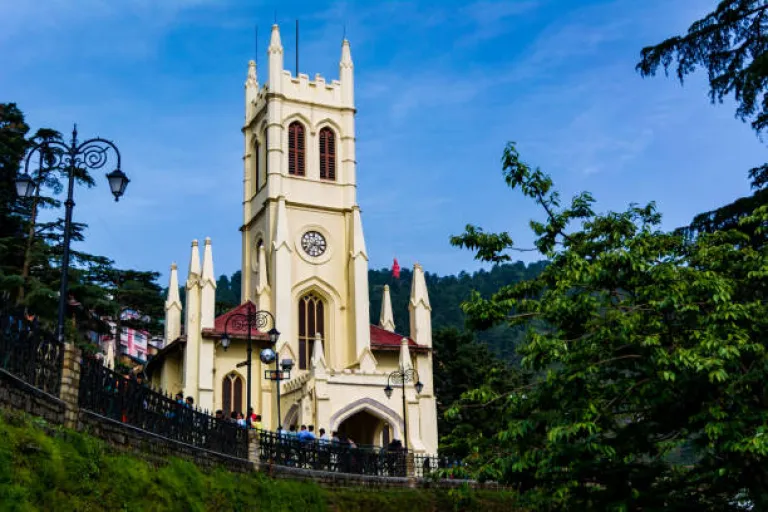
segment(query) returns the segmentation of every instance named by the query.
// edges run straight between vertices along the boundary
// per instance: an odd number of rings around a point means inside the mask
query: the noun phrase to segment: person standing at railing
[[[257,414],[256,413],[254,420],[251,427],[257,430],[263,430],[263,427],[261,415]]]

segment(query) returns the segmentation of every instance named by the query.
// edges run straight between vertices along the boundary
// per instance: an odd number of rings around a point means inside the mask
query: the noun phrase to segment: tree
[[[659,230],[660,217],[653,204],[629,207],[625,212],[594,213],[592,196],[583,192],[563,207],[550,177],[522,162],[514,144],[509,144],[502,159],[505,182],[536,202],[546,214],[545,222],[531,222],[538,248],[551,262],[536,279],[501,288],[487,300],[475,293],[463,306],[473,325],[485,326],[503,322],[528,326],[527,338],[519,350],[525,372],[515,390],[504,394],[490,388],[468,393],[466,399],[503,405],[503,425],[491,443],[472,443],[478,456],[467,459],[474,475],[516,484],[533,510],[737,510],[736,496],[745,495],[759,510],[768,510],[768,441],[765,436],[768,413],[768,365],[764,341],[768,326],[768,250],[749,245],[747,235],[735,229],[702,234],[692,240]],[[514,247],[508,234],[491,234],[481,238],[471,229],[451,241],[488,259]],[[676,464],[670,456],[686,445],[697,462],[691,466]],[[746,220],[768,230],[768,207],[761,206]],[[462,413],[459,405],[450,411],[452,416]]]
[[[686,35],[672,37],[657,45],[644,48],[641,53],[642,58],[636,67],[643,77],[653,76],[661,66],[667,74],[672,66],[681,84],[685,77],[701,67],[706,69],[710,86],[709,94],[712,102],[722,102],[724,98],[732,94],[737,103],[736,115],[743,121],[750,121],[753,129],[759,134],[768,128],[768,30],[768,4],[763,0],[721,0],[715,10],[691,25]],[[768,164],[750,170],[750,177],[755,188],[761,188],[768,183]]]
[[[500,407],[479,402],[471,404],[464,402],[464,408],[469,413],[447,418],[444,414],[468,392],[480,388],[486,387],[500,393],[513,389],[516,381],[517,373],[491,351],[486,343],[476,341],[473,333],[451,328],[443,328],[435,331],[433,335],[434,365],[434,388],[437,399],[438,419],[438,433],[441,444],[441,453],[462,459],[470,455],[472,443],[493,443],[493,435],[501,428],[503,419]]]

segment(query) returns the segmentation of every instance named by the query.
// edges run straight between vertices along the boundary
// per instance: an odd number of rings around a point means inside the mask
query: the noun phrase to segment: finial
[[[177,270],[178,266],[177,268],[177,264],[176,262],[172,262],[171,266],[171,270]]]
[[[206,237],[205,240],[205,245],[211,245],[211,239],[210,237]]]
[[[193,240],[191,244],[193,246],[191,247],[195,247],[199,245],[197,239]]]

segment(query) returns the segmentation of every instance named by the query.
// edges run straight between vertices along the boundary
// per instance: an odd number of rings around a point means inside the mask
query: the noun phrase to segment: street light
[[[408,450],[408,433],[407,420],[405,383],[415,382],[414,388],[419,395],[423,389],[423,383],[419,380],[418,373],[414,368],[401,368],[390,373],[384,391],[388,399],[392,396],[394,388],[391,384],[401,384],[402,390],[403,421],[404,431],[404,441],[405,449]]]
[[[24,173],[16,177],[15,182],[18,195],[23,198],[30,198],[34,195],[37,185],[28,172],[32,155],[38,153],[50,163],[43,172],[59,171],[65,173],[68,179],[67,198],[65,202],[65,218],[63,238],[63,248],[57,329],[57,337],[60,342],[64,342],[64,328],[68,298],[68,272],[69,268],[72,215],[74,205],[73,196],[77,170],[100,169],[108,162],[109,149],[112,149],[116,155],[117,165],[116,169],[107,175],[110,188],[117,201],[123,194],[130,181],[121,169],[121,157],[117,147],[113,142],[98,137],[79,142],[77,138],[77,125],[73,129],[71,142],[67,144],[61,141],[47,139],[31,147],[25,160]]]
[[[246,330],[247,352],[247,357],[246,361],[247,371],[246,382],[247,380],[247,411],[251,411],[251,388],[252,380],[251,376],[252,364],[252,340],[251,331],[254,329],[261,331],[271,322],[273,327],[269,332],[271,342],[273,332],[279,334],[274,327],[275,322],[274,317],[271,313],[265,310],[256,310],[254,305],[249,301],[246,305],[246,313],[233,313],[227,319],[224,326],[224,332],[221,337],[221,344],[225,351],[231,345],[231,340],[227,330],[230,322],[234,320],[233,327],[237,331]]]
[[[275,362],[275,370],[266,370],[264,375],[266,379],[276,382],[277,395],[276,393],[277,405],[278,433],[282,428],[281,405],[281,392],[280,385],[281,381],[290,379],[290,373],[294,364],[291,359],[284,359],[278,363],[277,356],[274,350],[270,348],[265,348],[260,355],[261,361],[266,365]],[[274,329],[270,331],[270,341],[276,344],[280,334]]]

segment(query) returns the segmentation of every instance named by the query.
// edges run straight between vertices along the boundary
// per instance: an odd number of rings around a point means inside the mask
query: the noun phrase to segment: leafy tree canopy
[[[736,115],[743,121],[749,121],[756,132],[763,133],[768,127],[768,45],[768,4],[763,0],[721,0],[713,12],[692,24],[685,35],[672,37],[656,45],[644,48],[641,53],[642,58],[636,67],[642,76],[653,76],[661,66],[667,74],[673,67],[680,82],[699,67],[706,69],[710,88],[709,93],[712,102],[722,102],[724,98],[732,94],[737,103]],[[760,188],[768,184],[768,164],[750,170],[753,187]]]
[[[759,510],[768,510],[768,442],[765,435],[768,412],[768,362],[763,341],[768,324],[766,297],[768,290],[768,252],[749,244],[747,235],[735,229],[699,235],[693,242],[659,229],[660,216],[653,205],[632,205],[625,212],[594,213],[592,196],[582,193],[563,206],[548,175],[523,163],[513,143],[504,150],[503,165],[505,182],[539,204],[547,215],[545,223],[531,222],[540,251],[552,262],[533,280],[503,287],[488,299],[475,295],[462,307],[475,323],[526,325],[528,332],[520,351],[524,370],[514,391],[484,388],[466,395],[466,400],[502,405],[503,424],[490,443],[470,441],[475,455],[467,459],[474,475],[517,485],[533,510],[737,510],[736,496],[746,496]],[[499,248],[486,246],[470,229],[452,243],[497,255]],[[760,207],[746,220],[764,232],[768,227],[768,207]],[[673,459],[685,445],[697,462],[684,467]],[[448,416],[466,414],[466,410],[457,404]]]

